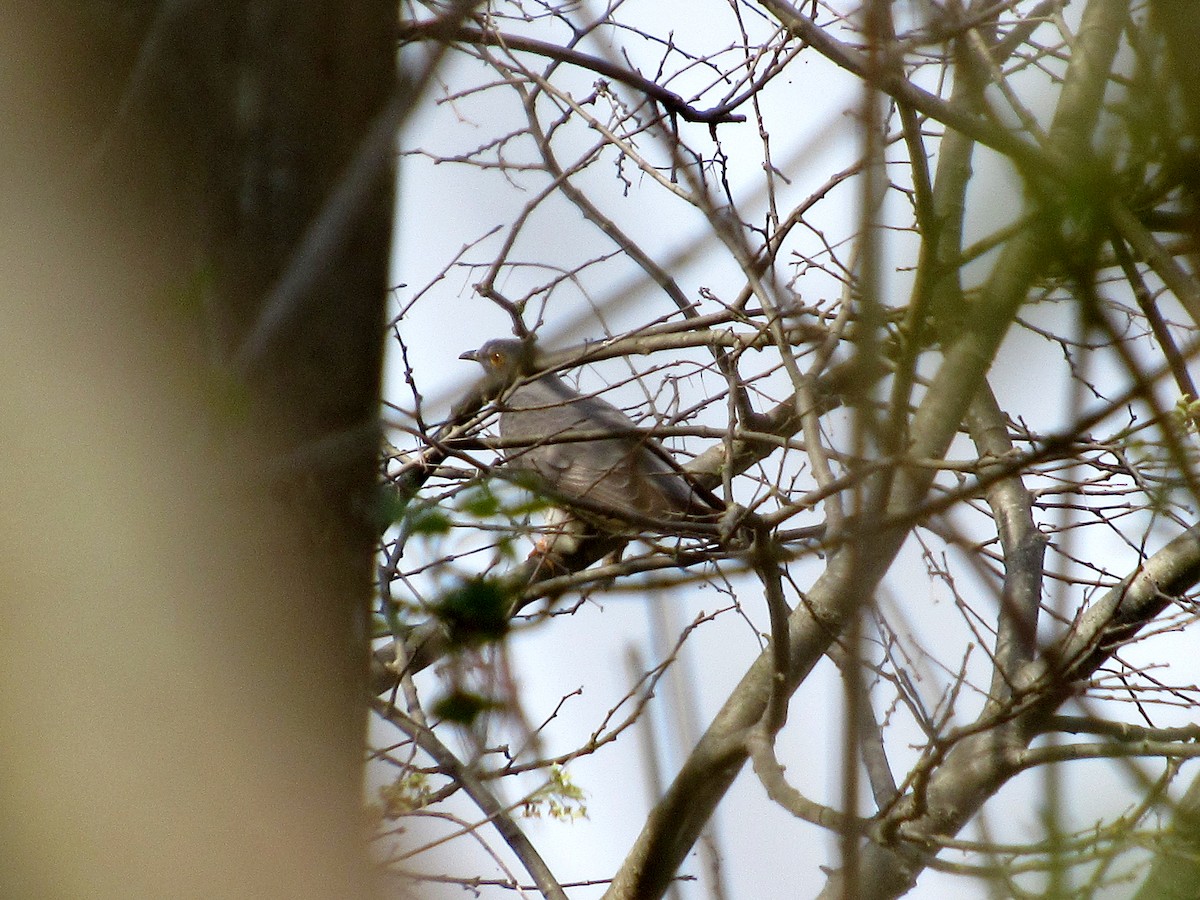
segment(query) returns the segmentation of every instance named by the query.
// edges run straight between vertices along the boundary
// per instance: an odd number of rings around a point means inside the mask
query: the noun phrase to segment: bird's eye
[[[493,366],[498,368],[502,365],[504,357],[500,351],[493,351],[490,356],[490,361]]]

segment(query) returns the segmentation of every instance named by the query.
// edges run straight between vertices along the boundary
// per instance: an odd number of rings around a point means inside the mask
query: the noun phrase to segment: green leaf
[[[412,505],[405,519],[409,532],[415,535],[435,536],[447,534],[450,530],[452,523],[448,515],[436,504],[420,503]]]
[[[405,516],[409,503],[407,498],[391,484],[384,483],[379,485],[373,519],[379,528],[384,529],[398,522]]]
[[[548,781],[526,798],[523,802],[523,813],[526,817],[539,818],[545,815],[561,821],[574,821],[588,816],[585,792],[575,784],[563,768],[555,764],[550,771]]]
[[[434,605],[434,613],[447,625],[452,646],[473,646],[500,639],[508,632],[510,625],[511,596],[496,579],[477,577],[469,580],[448,593]]]
[[[458,494],[456,505],[459,510],[477,518],[487,518],[497,515],[500,510],[500,501],[487,484],[482,482]]]
[[[408,769],[391,783],[380,788],[378,793],[379,799],[378,815],[387,819],[395,819],[427,806],[433,793],[428,776],[423,773]]]
[[[432,711],[437,718],[469,727],[481,713],[503,707],[498,701],[480,694],[462,690],[456,690],[435,701]]]

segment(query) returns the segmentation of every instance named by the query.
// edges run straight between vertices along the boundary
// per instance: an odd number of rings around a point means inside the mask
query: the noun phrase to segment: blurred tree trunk
[[[1196,776],[1176,806],[1166,838],[1156,849],[1153,862],[1134,900],[1181,900],[1197,896],[1200,883],[1200,776]],[[1189,117],[1189,129],[1194,140],[1200,137],[1200,70],[1195,66],[1194,53],[1200,39],[1200,21],[1195,4],[1179,0],[1154,0],[1151,8],[1155,23],[1165,39],[1173,76],[1180,90],[1182,101]],[[1191,227],[1194,234],[1200,237],[1200,177],[1193,156],[1186,197],[1190,207]]]
[[[367,603],[371,584],[378,400],[392,205],[390,153],[363,153],[364,139],[395,95],[394,6],[365,0],[225,2],[76,0],[7,6],[0,16],[0,91],[4,284],[1,409],[12,437],[0,450],[10,483],[0,498],[0,555],[10,566],[2,580],[6,699],[0,702],[0,732],[14,752],[0,794],[9,815],[0,840],[22,862],[0,878],[3,896],[366,896],[369,892],[360,831]],[[348,176],[367,186],[322,219]]]

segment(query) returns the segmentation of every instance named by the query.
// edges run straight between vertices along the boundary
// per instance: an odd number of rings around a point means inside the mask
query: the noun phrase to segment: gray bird
[[[507,465],[535,474],[540,491],[569,503],[574,513],[611,531],[632,526],[641,531],[671,531],[698,521],[716,522],[721,512],[718,499],[693,485],[685,478],[666,449],[620,410],[598,397],[581,395],[552,373],[537,374],[533,344],[515,340],[497,339],[459,357],[476,361],[485,369],[484,396],[495,398],[500,413],[499,426]]]

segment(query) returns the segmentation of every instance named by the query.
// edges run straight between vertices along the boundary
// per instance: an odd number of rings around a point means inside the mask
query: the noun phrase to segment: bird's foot
[[[557,536],[543,536],[536,541],[534,546],[527,558],[527,562],[535,560],[534,577],[541,575],[543,571],[550,575],[567,574],[570,570],[560,562],[564,548],[557,546],[563,542],[555,540]]]

